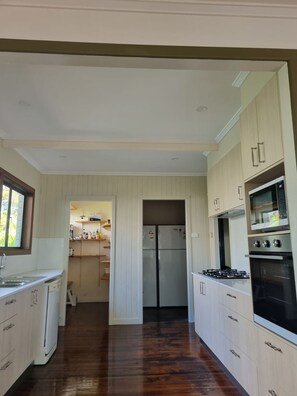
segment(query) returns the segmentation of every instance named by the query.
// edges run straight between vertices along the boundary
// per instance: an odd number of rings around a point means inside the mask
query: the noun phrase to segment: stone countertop
[[[61,269],[46,269],[44,270],[35,270],[28,272],[11,275],[8,277],[16,277],[20,276],[37,277],[36,281],[31,282],[22,286],[14,287],[10,287],[0,288],[0,299],[7,297],[15,293],[20,292],[24,290],[40,283],[43,283],[55,278],[63,275],[63,270]]]
[[[251,284],[251,279],[218,279],[203,275],[204,274],[198,273],[194,273],[193,271],[193,276],[197,276],[197,275],[201,276],[210,281],[212,281],[220,284],[248,295],[250,296],[252,295]]]

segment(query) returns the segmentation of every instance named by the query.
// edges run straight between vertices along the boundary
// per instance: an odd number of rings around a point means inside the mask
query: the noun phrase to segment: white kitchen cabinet
[[[241,144],[243,171],[244,181],[260,173],[283,160],[283,149],[278,88],[277,76],[274,76],[264,87],[254,99],[243,111],[241,115]]]
[[[43,340],[45,315],[44,313],[45,309],[45,288],[44,283],[32,287],[22,292],[23,296],[21,315],[23,324],[21,338],[21,343],[20,348],[22,352],[20,356],[23,356],[20,369],[21,372],[28,367],[28,365],[32,363],[36,356],[40,348],[43,344]]]
[[[8,390],[14,382],[16,378],[15,373],[16,354],[15,351],[11,351],[10,353],[1,360],[0,361],[0,395],[4,395]]]
[[[200,275],[193,275],[194,283],[195,330],[199,336],[206,344],[234,377],[248,393],[251,396],[258,396],[257,360],[258,356],[257,349],[257,344],[255,327],[253,322],[252,297],[246,292],[226,286],[223,282]],[[241,282],[246,286],[242,289],[248,289],[246,281]]]
[[[224,210],[225,204],[224,199],[225,201],[225,185],[223,181],[223,174],[224,162],[225,161],[221,160],[208,171],[207,178],[208,205],[209,216],[214,216],[220,213]]]
[[[257,359],[258,355],[257,350],[256,334],[253,319],[252,296],[226,286],[220,285],[220,328],[223,338],[222,342],[223,346],[223,352],[220,358],[222,362],[241,385],[248,393],[249,395],[254,396],[258,395],[257,366]]]
[[[235,208],[244,204],[243,178],[242,171],[242,165],[240,144],[238,144],[225,155],[219,162],[209,169],[207,177],[208,204],[209,216],[211,217]]]
[[[17,293],[1,300],[0,301],[0,393],[1,395],[5,393],[16,379],[18,375],[17,368],[17,364],[16,351],[18,343],[20,326],[19,317],[19,310],[20,298]]]
[[[217,323],[219,319],[219,310],[218,312],[219,305],[217,295],[217,285],[213,281],[209,280],[203,276],[198,275],[194,275],[194,297],[195,305],[194,303],[195,313],[195,331],[208,347],[215,353],[216,353],[218,347],[217,328]]]
[[[297,366],[297,350],[295,346],[257,325],[257,333],[259,357],[258,361],[259,377],[259,395],[278,396],[287,396],[296,394],[297,384],[296,368]]]
[[[224,159],[225,164],[224,169],[224,177],[223,181],[225,184],[225,211],[230,210],[235,208],[244,204],[244,188],[242,168],[241,145],[237,144],[234,148],[230,150]]]

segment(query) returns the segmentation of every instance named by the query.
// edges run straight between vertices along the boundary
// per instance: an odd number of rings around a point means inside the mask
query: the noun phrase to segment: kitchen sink
[[[24,276],[20,275],[18,276],[12,276],[1,279],[0,284],[0,288],[4,288],[24,286],[25,285],[41,279],[45,277],[39,276]]]
[[[11,282],[13,281],[8,281],[2,280],[4,281],[0,281],[0,288],[11,288],[16,287],[23,286],[27,284],[27,282],[21,281]]]

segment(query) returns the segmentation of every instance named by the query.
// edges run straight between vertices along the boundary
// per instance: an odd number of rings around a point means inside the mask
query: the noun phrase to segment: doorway
[[[150,321],[187,320],[188,312],[187,287],[186,228],[185,205],[185,200],[144,200],[143,204],[143,318],[144,322]]]
[[[110,279],[111,249],[112,205],[112,201],[70,201],[69,232],[69,259],[68,264],[67,295],[67,305],[74,305],[82,303],[98,303],[108,305],[109,301],[109,283]]]

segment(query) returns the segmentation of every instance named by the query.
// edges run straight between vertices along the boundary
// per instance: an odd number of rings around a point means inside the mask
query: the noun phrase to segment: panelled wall
[[[208,266],[209,258],[208,225],[207,210],[206,177],[182,177],[118,176],[66,176],[44,175],[42,179],[41,198],[41,207],[39,219],[40,238],[44,238],[49,241],[64,238],[66,249],[68,235],[69,213],[69,200],[86,198],[115,197],[115,215],[113,222],[115,240],[111,241],[114,246],[114,262],[111,269],[110,324],[131,323],[140,323],[142,319],[142,253],[141,249],[142,239],[142,199],[186,199],[188,239],[188,255],[190,270],[197,271]],[[67,251],[65,257],[65,270],[67,267]],[[190,297],[190,306],[192,299],[192,291]]]

